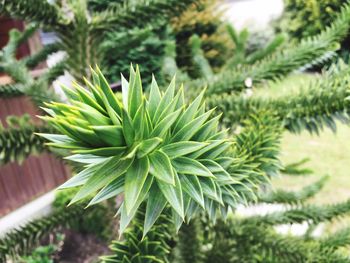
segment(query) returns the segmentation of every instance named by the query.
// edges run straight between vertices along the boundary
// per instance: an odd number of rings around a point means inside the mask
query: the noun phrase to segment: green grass
[[[281,176],[272,180],[273,187],[291,190],[297,190],[311,183],[316,181],[325,175],[330,176],[323,189],[313,198],[309,200],[309,203],[320,204],[330,204],[345,201],[350,198],[350,127],[337,122],[337,132],[335,133],[326,128],[319,136],[309,134],[307,131],[300,134],[293,134],[286,131],[283,135],[281,146],[281,160],[283,164],[299,161],[305,158],[310,158],[310,161],[302,167],[313,169],[314,173],[307,176]],[[290,94],[294,94],[301,88],[307,88],[310,81],[318,77],[318,75],[306,74],[293,74],[280,82],[274,83],[266,83],[266,87],[258,89],[254,92],[254,96],[284,96]],[[336,230],[350,225],[350,215],[339,220],[326,224],[326,232],[332,232]]]
[[[336,134],[332,133],[330,130],[326,130],[318,136],[304,132],[299,135],[286,132],[284,134],[281,147],[281,159],[284,164],[297,161],[307,157],[311,159],[305,166],[313,170],[314,174],[306,176],[284,176],[278,179],[273,180],[274,186],[290,189],[298,189],[303,186],[313,182],[325,175],[329,175],[330,177],[322,191],[310,201],[320,203],[331,203],[343,201],[350,197],[350,173],[349,169],[350,161],[350,140],[349,142],[350,127],[338,123],[338,130]]]
[[[313,175],[297,177],[293,176],[284,176],[273,180],[273,186],[278,187],[296,190],[317,180],[324,175],[329,175],[330,177],[323,190],[314,198],[309,201],[319,203],[331,203],[343,201],[350,198],[350,137],[350,127],[340,123],[339,122],[336,135],[328,129],[325,129],[319,136],[315,135],[310,135],[307,131],[300,134],[292,134],[286,131],[283,136],[281,148],[281,159],[284,164],[298,161],[304,158],[310,158],[310,161],[304,166],[310,168],[314,171]],[[308,82],[317,77],[317,75],[305,74],[295,74],[290,76],[281,82],[270,84],[269,88],[256,89],[255,96],[281,96],[296,92],[300,87],[307,88]]]

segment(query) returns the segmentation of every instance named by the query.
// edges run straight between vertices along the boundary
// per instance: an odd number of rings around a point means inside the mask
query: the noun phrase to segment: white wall
[[[270,20],[277,17],[281,15],[283,10],[283,0],[245,0],[235,1],[231,0],[226,2],[223,7],[225,11],[225,18],[234,24],[235,28],[239,30],[248,27],[254,30],[261,29],[267,27]]]

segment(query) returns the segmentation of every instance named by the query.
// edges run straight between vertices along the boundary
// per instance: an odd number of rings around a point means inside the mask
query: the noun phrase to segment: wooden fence
[[[55,188],[66,180],[69,176],[70,172],[68,168],[64,166],[62,162],[50,154],[48,153],[43,153],[38,156],[31,156],[25,160],[22,164],[10,163],[0,167],[0,217],[23,205],[39,196]],[[15,115],[20,116],[26,113],[30,114],[36,122],[40,121],[34,116],[40,113],[32,103],[29,98],[23,96],[20,97],[4,99],[0,99],[0,120],[4,122],[4,121],[8,115]]]

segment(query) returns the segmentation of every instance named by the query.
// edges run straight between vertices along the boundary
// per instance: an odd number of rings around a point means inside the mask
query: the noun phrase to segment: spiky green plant
[[[59,229],[63,227],[69,227],[81,218],[83,206],[79,205],[76,205],[68,209],[64,208],[58,209],[49,215],[42,218],[37,219],[27,223],[23,226],[14,229],[9,232],[5,235],[0,238],[0,262],[10,262],[6,259],[12,259],[11,263],[12,262],[17,262],[19,256],[27,255],[33,248],[39,244],[41,239],[49,233]]]
[[[32,154],[36,154],[41,152],[45,149],[44,144],[45,140],[34,135],[34,132],[49,132],[50,128],[46,125],[35,125],[29,115],[26,114],[20,117],[14,116],[8,116],[6,120],[7,127],[6,129],[0,121],[0,165],[15,161],[19,163],[23,162],[26,158],[28,156]]]
[[[171,251],[171,245],[174,241],[172,235],[173,230],[171,227],[171,216],[168,212],[163,213],[149,231],[146,237],[143,236],[143,223],[145,216],[145,207],[143,204],[142,207],[136,214],[132,226],[125,231],[123,240],[114,240],[109,247],[113,254],[104,256],[101,257],[101,263],[118,263],[133,262],[151,263],[155,262],[160,263],[169,263],[169,255]]]
[[[185,103],[183,87],[176,92],[175,77],[163,94],[160,90],[154,78],[152,82],[149,96],[143,95],[141,77],[137,66],[136,73],[131,66],[129,82],[122,76],[122,101],[112,92],[100,69],[92,70],[93,82],[85,81],[90,92],[78,84],[74,85],[75,89],[64,88],[71,104],[51,103],[44,109],[50,116],[42,117],[56,127],[62,134],[40,134],[51,142],[50,146],[69,149],[73,154],[66,159],[85,164],[85,168],[78,174],[63,184],[60,188],[81,187],[70,203],[77,202],[100,190],[90,202],[91,205],[123,193],[124,201],[119,210],[121,215],[120,232],[122,233],[134,216],[143,200],[147,202],[144,226],[145,235],[157,219],[166,205],[169,204],[175,217],[176,225],[178,229],[185,218],[189,218],[200,208],[210,211],[215,217],[216,211],[227,210],[229,205],[235,204],[238,188],[243,188],[238,176],[229,172],[229,167],[234,160],[231,156],[231,141],[227,139],[226,132],[218,129],[219,116],[212,116],[213,110],[206,111],[202,98],[204,91],[190,104]]]

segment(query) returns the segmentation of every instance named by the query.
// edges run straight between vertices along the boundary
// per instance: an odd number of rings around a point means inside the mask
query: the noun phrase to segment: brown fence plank
[[[6,119],[6,117],[10,115],[21,116],[24,114],[28,114],[33,117],[32,118],[35,123],[40,123],[40,119],[39,119],[35,116],[40,114],[40,112],[29,98],[25,96],[19,96],[21,97],[7,98],[0,98],[0,121],[4,122]]]
[[[16,163],[9,163],[1,167],[0,168],[0,217],[11,211],[21,206],[39,196],[51,190],[55,189],[58,185],[63,183],[69,176],[69,169],[65,168],[62,162],[48,153],[44,153],[38,156],[31,156],[28,158],[20,165]],[[56,175],[60,171],[60,176]]]
[[[10,163],[0,166],[0,217],[8,213],[30,201],[43,194],[55,188],[66,180],[70,176],[70,172],[69,168],[65,166],[61,160],[48,153],[43,153],[37,156],[29,156],[22,164],[14,163]],[[8,115],[13,115],[20,116],[26,113],[32,116],[33,120],[36,122],[40,122],[40,120],[34,116],[40,113],[39,111],[28,97],[22,96],[21,97],[9,98],[0,98],[0,121],[4,122],[4,121]]]

